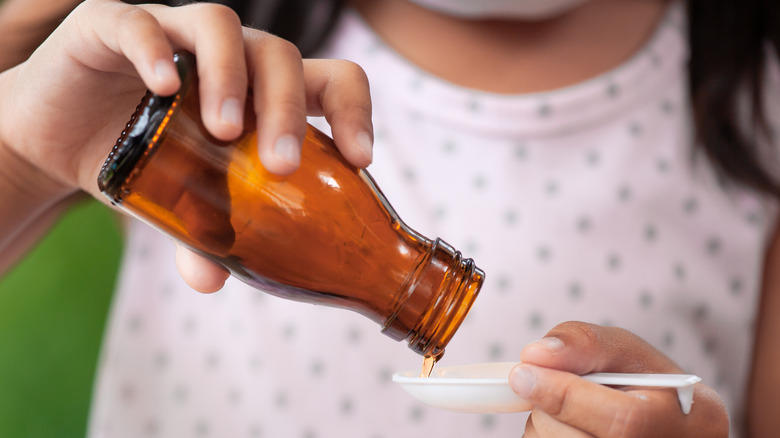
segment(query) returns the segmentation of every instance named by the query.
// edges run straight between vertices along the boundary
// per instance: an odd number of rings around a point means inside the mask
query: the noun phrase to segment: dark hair
[[[764,150],[771,142],[762,140],[774,140],[764,109],[765,98],[778,99],[780,96],[764,96],[764,76],[770,55],[777,55],[780,48],[780,3],[776,0],[688,0],[689,37],[691,53],[689,69],[690,90],[697,136],[697,148],[703,150],[716,169],[732,180],[762,192],[780,196],[780,185],[777,178],[763,165]]]
[[[230,7],[240,16],[244,25],[265,31],[285,39],[294,43],[304,56],[313,54],[326,40],[337,20],[343,5],[343,0],[211,0],[212,3],[219,3]],[[196,2],[196,0],[164,0],[159,2],[175,6]],[[143,0],[124,0],[130,3],[138,3]]]
[[[764,152],[761,148],[769,145],[772,136],[764,109],[764,74],[771,48],[776,55],[780,50],[780,0],[687,0],[690,51],[689,79],[696,137],[696,152],[701,151],[707,156],[717,172],[728,179],[764,193],[780,197],[780,183],[763,164],[762,159]],[[313,53],[326,38],[337,20],[343,0],[217,0],[235,9],[247,25],[267,31],[295,43],[304,55]],[[748,111],[747,118],[742,112],[746,107]]]

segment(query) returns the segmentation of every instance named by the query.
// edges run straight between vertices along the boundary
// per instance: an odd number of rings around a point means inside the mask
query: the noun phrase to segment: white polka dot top
[[[759,290],[762,255],[775,214],[773,203],[716,177],[703,157],[692,157],[692,136],[685,68],[687,58],[682,9],[674,6],[651,40],[631,60],[599,77],[557,91],[526,95],[496,95],[459,87],[419,70],[384,44],[355,13],[347,11],[322,55],[352,60],[364,67],[371,82],[376,136],[375,159],[369,170],[406,224],[430,238],[440,237],[476,260],[488,277],[476,304],[450,345],[441,365],[518,360],[521,349],[560,322],[578,320],[623,327],[643,337],[722,395],[736,421],[739,417],[751,353],[752,329]],[[200,296],[178,278],[170,241],[141,223],[133,223],[101,360],[90,427],[90,437],[265,437],[269,438],[516,437],[523,433],[525,414],[482,415],[444,412],[418,403],[390,381],[393,372],[421,368],[422,358],[384,335],[377,324],[352,312],[281,300],[232,280],[217,294]]]

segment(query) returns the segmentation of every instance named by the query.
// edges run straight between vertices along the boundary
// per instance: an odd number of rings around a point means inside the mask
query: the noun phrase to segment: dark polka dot
[[[650,292],[645,290],[645,291],[640,292],[639,298],[639,302],[641,307],[646,309],[652,307],[653,301],[653,296]]]
[[[685,280],[686,276],[686,270],[685,266],[679,263],[673,266],[673,269],[674,277],[681,281]]]
[[[213,370],[219,367],[221,361],[220,356],[217,352],[208,352],[205,359],[205,364],[207,369]]]
[[[389,368],[384,367],[379,370],[379,371],[378,375],[380,383],[387,384],[392,381],[392,375],[395,373]]]
[[[608,268],[612,271],[616,271],[620,269],[622,264],[622,261],[621,257],[617,254],[612,253],[614,254],[609,254],[607,257],[607,264]]]
[[[344,397],[340,403],[339,409],[342,415],[349,416],[353,414],[355,407],[353,400],[349,397]]]
[[[313,430],[311,429],[307,429],[301,434],[302,438],[315,438],[317,437],[317,433]]]
[[[164,351],[158,351],[154,356],[153,363],[154,361],[154,367],[159,370],[163,370],[168,367],[169,359],[169,355]]]
[[[183,324],[183,329],[185,333],[189,334],[193,334],[197,329],[198,323],[197,324],[197,319],[195,317],[189,316],[184,319]]]
[[[360,343],[362,339],[362,333],[359,328],[355,327],[350,327],[347,332],[347,339],[349,343],[354,345]]]
[[[578,300],[582,297],[583,293],[583,289],[581,285],[580,284],[575,282],[576,283],[571,283],[568,288],[568,294],[570,298],[574,301]]]
[[[540,117],[544,118],[549,117],[552,113],[552,108],[549,104],[545,103],[541,103],[537,109],[537,113]]]
[[[133,333],[136,333],[141,331],[143,327],[143,318],[139,315],[133,315],[129,317],[127,324],[128,330]]]
[[[511,287],[511,280],[508,276],[504,275],[500,275],[497,280],[496,282],[496,286],[499,291],[503,293],[506,293],[510,291]]]
[[[418,406],[413,406],[410,410],[409,416],[411,421],[415,423],[420,422],[424,419],[425,415],[425,411],[422,407]]]
[[[415,182],[417,178],[416,171],[413,169],[408,167],[402,170],[402,177],[408,182]]]
[[[517,211],[513,210],[509,210],[505,212],[504,217],[504,221],[506,224],[511,226],[517,224],[519,220],[519,214]]]
[[[444,142],[443,148],[443,152],[448,155],[451,154],[455,153],[457,150],[457,146],[455,142],[451,140],[448,140]]]
[[[617,84],[613,83],[611,83],[607,86],[606,90],[606,94],[611,98],[615,98],[620,94],[620,90]]]
[[[742,279],[738,277],[733,277],[729,282],[729,289],[732,295],[737,296],[742,294],[744,287],[743,281]]]
[[[122,402],[127,403],[131,403],[135,400],[137,396],[137,392],[136,388],[133,384],[129,383],[125,383],[120,387],[119,392],[119,397]]]
[[[649,53],[649,57],[650,61],[654,68],[655,67],[660,67],[662,63],[662,58],[658,55],[654,53]]]
[[[703,347],[704,351],[709,355],[713,355],[717,352],[718,348],[718,343],[717,339],[713,336],[712,336],[705,339]]]
[[[597,151],[591,151],[586,154],[586,163],[591,166],[597,166],[601,161],[601,156],[599,152]]]
[[[660,173],[665,174],[667,173],[671,170],[671,166],[670,161],[664,158],[659,158],[656,162],[656,168],[659,172]]]
[[[673,333],[667,331],[663,336],[662,344],[667,350],[672,348],[674,346],[675,342],[675,338]]]
[[[544,323],[544,319],[542,315],[537,312],[533,312],[529,317],[529,326],[534,329],[538,329],[542,327]]]
[[[472,184],[475,189],[480,190],[484,189],[488,184],[488,183],[487,179],[485,175],[478,175],[473,178]]]
[[[717,237],[711,237],[707,242],[706,246],[707,248],[707,253],[708,253],[713,256],[719,254],[721,251],[721,247],[722,245],[720,239]]]
[[[208,422],[204,420],[199,420],[195,425],[195,432],[196,436],[208,436],[210,433],[210,426]]]
[[[504,353],[504,348],[502,344],[495,342],[490,345],[488,349],[488,356],[489,360],[494,361],[498,361],[503,357]]]
[[[657,240],[658,234],[657,228],[652,224],[647,224],[644,230],[644,234],[645,238],[648,242],[653,242]]]
[[[471,240],[467,242],[466,242],[464,246],[463,245],[464,250],[464,254],[467,254],[473,256],[478,253],[479,249],[479,244],[475,241]]]
[[[539,247],[538,247],[536,252],[537,258],[539,261],[543,262],[547,262],[551,259],[552,255],[552,250],[547,246],[543,245]]]
[[[477,100],[470,100],[467,105],[468,109],[473,112],[477,112],[481,111],[481,103]]]
[[[685,213],[690,215],[695,214],[698,209],[699,205],[697,199],[692,197],[687,199],[686,199],[683,204],[683,209]]]
[[[747,214],[745,218],[748,224],[752,226],[756,226],[761,224],[762,220],[760,214],[756,212],[751,212]]]
[[[609,318],[604,318],[600,323],[601,326],[607,327],[611,327],[615,326],[614,322],[613,320]]]
[[[632,195],[632,192],[630,187],[624,185],[619,188],[618,193],[618,200],[622,202],[627,202],[631,199]]]
[[[227,394],[227,398],[228,404],[232,406],[236,406],[240,404],[243,399],[243,395],[241,390],[237,388],[231,388]]]
[[[151,419],[146,421],[143,427],[143,433],[147,436],[153,437],[159,435],[160,427],[159,422],[155,419]]]
[[[249,358],[249,369],[255,372],[259,371],[262,367],[262,362],[261,358],[257,355],[251,355]]]
[[[514,147],[514,154],[515,158],[521,161],[523,161],[527,159],[528,155],[528,150],[525,144],[519,144]]]
[[[642,135],[643,131],[642,125],[641,125],[637,122],[631,122],[629,126],[629,130],[630,134],[634,137],[638,137]]]
[[[693,315],[693,319],[698,322],[702,322],[708,318],[709,314],[709,308],[704,304],[699,304],[692,311]]]
[[[559,183],[555,181],[548,181],[545,185],[545,189],[544,187],[545,193],[549,196],[553,196],[557,195],[560,189]]]
[[[435,220],[441,220],[447,217],[447,208],[444,206],[439,206],[435,208],[433,212],[433,216]]]
[[[312,361],[309,367],[309,368],[311,375],[315,377],[319,377],[323,375],[325,371],[325,365],[323,361],[318,359],[317,359],[313,361]]]
[[[281,335],[283,339],[290,340],[294,338],[296,334],[297,330],[295,325],[291,323],[287,323],[282,327],[281,331]]]
[[[673,113],[675,109],[674,105],[670,100],[666,100],[666,99],[661,101],[660,108],[662,112],[663,113],[668,115]]]
[[[275,405],[277,409],[284,409],[288,406],[289,402],[289,396],[284,392],[277,392],[277,393],[274,398],[274,405]]]
[[[496,426],[497,420],[495,415],[487,414],[488,415],[483,415],[481,419],[481,425],[482,429],[489,430],[493,430]]]
[[[248,429],[248,433],[249,437],[254,438],[259,438],[263,436],[263,431],[261,426],[257,424],[251,424]]]
[[[592,223],[590,218],[583,216],[584,217],[580,217],[577,221],[577,229],[582,233],[587,233],[592,227]]]
[[[177,384],[173,390],[173,398],[176,403],[181,404],[187,401],[189,397],[189,389],[183,384]]]

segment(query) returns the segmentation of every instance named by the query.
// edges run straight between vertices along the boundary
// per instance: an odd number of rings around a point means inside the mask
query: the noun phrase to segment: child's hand
[[[664,355],[638,337],[622,329],[574,322],[558,325],[542,340],[527,346],[521,354],[522,365],[518,365],[510,374],[510,383],[515,392],[535,405],[526,425],[525,437],[672,437],[727,437],[729,432],[727,410],[714,391],[702,384],[696,385],[692,410],[688,415],[683,415],[675,389],[615,389],[584,380],[577,375],[595,372],[659,373],[681,373],[680,368]]]
[[[372,133],[370,100],[367,80],[362,70],[351,62],[330,60],[303,60],[294,45],[267,33],[242,27],[234,11],[220,5],[200,3],[174,8],[157,5],[132,6],[115,0],[87,0],[75,9],[27,61],[0,74],[0,174],[23,192],[28,203],[48,205],[82,189],[101,199],[95,181],[101,165],[146,89],[165,96],[175,93],[180,83],[172,58],[174,50],[185,49],[197,55],[203,120],[208,130],[218,139],[229,140],[241,135],[243,112],[248,88],[253,88],[252,103],[256,113],[260,156],[268,170],[282,175],[294,171],[299,163],[300,145],[305,132],[306,115],[324,115],[331,125],[334,139],[347,160],[361,168],[371,163]],[[227,273],[187,252],[179,258],[183,276],[195,288],[205,292],[219,287]]]

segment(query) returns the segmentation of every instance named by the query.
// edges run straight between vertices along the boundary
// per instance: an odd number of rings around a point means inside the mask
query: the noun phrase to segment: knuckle
[[[358,81],[362,84],[368,84],[368,78],[362,67],[353,62],[345,60],[333,60],[333,70],[338,76],[350,81]]]
[[[609,438],[625,438],[639,436],[648,431],[648,413],[644,406],[639,403],[640,399],[634,399],[627,403],[622,404],[620,408],[615,410],[609,420],[606,437]]]
[[[241,21],[237,13],[231,8],[222,4],[206,2],[199,2],[184,6],[192,9],[199,17],[210,20],[215,20],[219,22],[234,26],[241,26]]]

